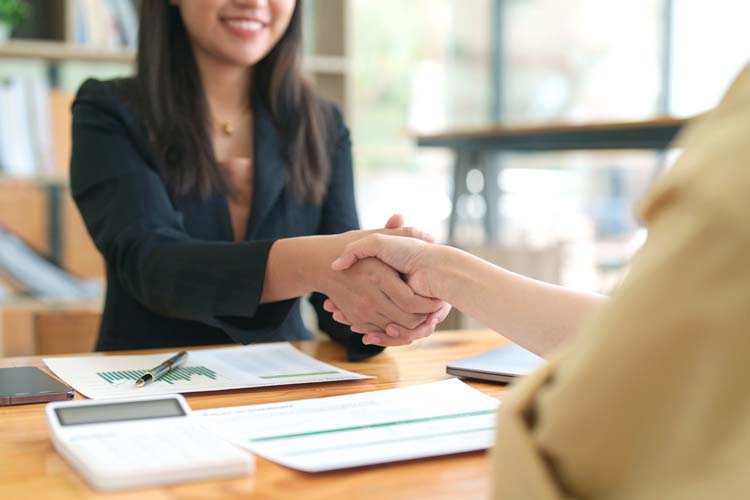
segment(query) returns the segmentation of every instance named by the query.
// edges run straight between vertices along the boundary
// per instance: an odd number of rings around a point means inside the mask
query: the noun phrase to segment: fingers
[[[397,280],[384,280],[381,284],[381,288],[388,298],[400,309],[409,313],[424,315],[436,312],[442,306],[443,302],[437,299],[427,298],[415,293],[410,286],[399,277]],[[392,318],[395,322],[407,327],[413,328],[414,326],[397,320]],[[426,318],[422,317],[421,323]]]
[[[435,325],[443,322],[447,317],[452,309],[452,305],[447,303],[443,302],[440,308],[435,312],[430,315],[426,320],[427,323],[431,323]]]
[[[435,324],[427,324],[426,322],[414,329],[408,329],[392,324],[386,328],[386,333],[376,332],[368,332],[363,338],[363,343],[369,345],[377,345],[389,347],[409,345],[416,340],[424,338],[428,336],[434,331]]]
[[[437,324],[443,321],[448,315],[452,307],[450,304],[443,303],[439,310],[429,315],[423,324],[414,329],[407,329],[395,324],[389,324],[386,328],[385,336],[380,332],[368,332],[363,338],[363,343],[368,345],[393,346],[400,346],[409,345],[416,340],[424,338],[432,334]]]
[[[387,235],[375,233],[359,239],[346,245],[343,250],[342,254],[332,262],[331,267],[334,270],[339,271],[347,269],[354,265],[357,261],[372,257],[377,258],[389,265],[393,266],[393,260],[400,260],[397,258],[410,249],[401,247],[398,237],[391,235]],[[392,254],[396,256],[396,259],[389,259],[387,254]],[[398,231],[409,229],[410,228],[403,228]],[[390,249],[387,253],[386,246]]]
[[[373,258],[366,258],[355,266],[333,277],[332,282],[338,286],[331,293],[332,300],[324,301],[324,309],[332,313],[334,320],[351,326],[355,332],[372,333],[376,330],[383,332],[389,323],[394,323],[408,329],[415,329],[425,321],[428,315],[439,310],[442,305],[441,301],[423,296],[428,294],[415,293],[411,286],[403,280],[397,271],[409,272],[407,266],[399,266]],[[392,239],[406,241],[405,237]]]
[[[447,317],[452,307],[451,305],[443,302],[438,310],[428,316],[425,320],[423,324],[414,329],[409,329],[397,324],[391,324],[387,325],[385,330],[386,334],[393,338],[408,340],[410,342],[417,339],[426,337],[433,332],[435,327]]]
[[[332,318],[339,323],[351,326],[351,323],[341,310],[337,308],[335,304],[330,299],[326,299],[323,304],[323,309],[331,313],[332,313]]]
[[[358,240],[349,244],[344,248],[344,252],[331,264],[333,270],[341,271],[349,268],[358,261],[370,257],[376,257],[382,247],[383,242],[379,235],[374,234]]]
[[[395,323],[403,326],[407,328],[414,328],[421,324],[427,319],[427,315],[434,309],[420,313],[413,313],[406,310],[403,306],[392,299],[389,292],[396,290],[401,294],[406,296],[409,291],[413,295],[408,285],[401,280],[397,273],[394,272],[391,276],[385,277],[380,284],[381,291],[383,295],[384,302],[380,311],[384,318],[381,329],[384,329],[388,323]],[[414,300],[412,304],[423,305],[418,300]],[[429,309],[430,304],[428,299],[424,299],[427,303]],[[405,287],[408,292],[402,289]],[[422,297],[415,296],[417,299]]]
[[[395,229],[403,227],[405,225],[403,216],[400,214],[393,214],[389,219],[385,226],[386,229]]]
[[[341,311],[337,311],[332,314],[332,318],[336,321],[343,324],[351,326],[351,323]]]
[[[398,337],[401,331],[407,332],[418,327],[423,324],[436,324],[444,320],[450,310],[450,306],[447,304],[447,311],[443,313],[445,303],[439,302],[440,307],[437,311],[433,312],[428,315],[412,315],[405,319],[400,319],[401,323],[395,323],[393,317],[389,320],[383,315],[384,326],[391,326],[390,332],[375,324],[371,323],[365,323],[353,324],[335,304],[333,301],[327,298],[323,305],[323,309],[331,313],[334,320],[340,323],[350,326],[353,332],[364,334],[371,333],[386,333],[394,337]]]
[[[418,229],[414,227],[399,227],[394,229],[387,229],[384,234],[392,236],[396,236],[407,237],[424,241],[430,243],[435,243],[436,241],[434,237],[428,233],[424,231]]]
[[[350,328],[353,332],[364,335],[369,334],[382,336],[387,337],[386,332],[381,328],[376,325],[369,323],[364,323],[366,324],[350,326]]]
[[[338,322],[349,326],[352,331],[362,334],[371,333],[384,333],[384,329],[373,323],[363,323],[353,324],[335,304],[331,299],[325,299],[323,306],[324,310],[332,313],[332,318]],[[386,325],[388,321],[386,317],[380,316]]]
[[[409,260],[409,256],[420,250],[420,243],[408,240],[401,240],[401,238],[409,238],[434,244],[435,239],[429,234],[415,228],[407,227],[402,227],[397,229],[386,229],[384,233],[377,232],[356,240],[345,246],[341,255],[331,263],[331,269],[338,271],[348,269],[358,261],[370,257],[375,257],[397,269],[401,273],[407,270],[399,268]],[[394,216],[389,222],[393,222]]]

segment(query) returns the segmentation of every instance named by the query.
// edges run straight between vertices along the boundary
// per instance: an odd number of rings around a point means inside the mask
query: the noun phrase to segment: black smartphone
[[[12,367],[10,368],[0,368],[0,405],[13,405],[65,400],[72,399],[74,395],[74,389],[62,383],[35,367]]]

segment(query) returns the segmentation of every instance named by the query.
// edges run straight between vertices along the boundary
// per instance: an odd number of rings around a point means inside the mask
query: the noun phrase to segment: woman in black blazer
[[[311,292],[321,329],[346,345],[350,359],[361,359],[381,351],[383,345],[397,345],[428,334],[449,310],[445,304],[415,295],[394,270],[371,258],[341,277],[329,265],[345,245],[371,232],[359,231],[354,200],[349,134],[336,107],[317,98],[300,76],[301,4],[292,0],[175,0],[142,2],[137,75],[134,79],[84,82],[73,105],[72,193],[92,237],[107,263],[107,295],[97,350],[105,350],[300,339],[311,338],[300,318],[298,297]],[[340,310],[337,315],[352,327],[336,323],[322,305],[328,294]],[[359,333],[393,333],[377,345],[363,345]],[[416,238],[423,235],[411,228],[397,228],[382,231]]]

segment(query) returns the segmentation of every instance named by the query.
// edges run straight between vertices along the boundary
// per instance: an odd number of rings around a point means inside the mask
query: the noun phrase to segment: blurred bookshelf
[[[12,31],[10,41],[0,45],[0,54],[4,57],[27,57],[51,60],[90,60],[96,62],[127,62],[132,59],[137,39],[137,16],[140,0],[24,0],[31,10],[31,15]]]
[[[69,192],[67,178],[71,144],[71,106],[75,89],[86,76],[111,77],[112,73],[126,75],[132,73],[137,33],[137,11],[140,0],[25,0],[31,11],[30,16],[13,30],[9,39],[0,43],[0,227],[21,240],[28,249],[28,254],[35,253],[76,278],[104,280],[103,261],[90,239]],[[25,291],[22,287],[16,291],[23,297]],[[17,299],[15,292],[5,301]]]
[[[137,12],[141,0],[25,0],[31,8],[31,16],[12,31],[10,39],[0,43],[0,102],[7,115],[13,115],[4,128],[0,123],[0,178],[25,178],[36,184],[36,178],[42,178],[46,184],[67,178],[67,167],[70,151],[70,106],[75,90],[87,76],[107,78],[117,75],[125,76],[133,73],[137,32]],[[349,0],[310,0],[304,3],[304,49],[303,70],[322,95],[340,105],[345,114],[349,108],[351,73],[349,54],[351,24]]]
[[[71,107],[77,87],[88,77],[104,79],[134,74],[136,53],[137,16],[141,0],[25,0],[32,10],[29,18],[12,31],[9,39],[0,41],[0,234],[0,245],[10,266],[0,266],[0,356],[54,352],[48,345],[64,344],[68,350],[70,339],[81,337],[80,350],[90,349],[98,327],[101,298],[91,298],[91,291],[104,284],[105,264],[90,238],[69,191],[68,174],[71,146]],[[346,115],[351,108],[350,17],[349,0],[307,0],[304,4],[304,43],[303,72],[322,96],[337,103]],[[49,298],[64,294],[66,289],[76,291],[67,297]],[[10,255],[8,244],[20,254]],[[37,293],[45,288],[50,294]]]
[[[96,48],[91,48],[68,42],[62,41],[30,40],[11,40],[0,45],[0,58],[31,58],[54,62],[75,61],[100,62],[130,64],[135,60],[135,50],[127,48],[118,49]]]
[[[134,74],[137,40],[137,15],[142,0],[24,0],[31,9],[31,15],[10,33],[10,39],[0,41],[0,229],[18,239],[31,253],[50,262],[75,279],[104,281],[104,263],[87,232],[69,192],[68,173],[71,145],[71,106],[77,88],[88,76],[103,79]],[[303,71],[322,96],[337,103],[345,114],[350,107],[351,66],[349,56],[351,39],[350,0],[306,0],[303,5],[304,38]],[[15,304],[25,304],[36,295],[26,293],[0,268],[0,305],[11,318]],[[59,303],[43,298],[39,307],[32,306],[35,315],[58,314]],[[91,301],[87,301],[82,314],[88,319],[91,314]],[[36,327],[29,329],[29,335],[41,334]],[[69,303],[66,314],[75,314]],[[0,322],[0,340],[4,336]]]
[[[352,93],[352,72],[351,55],[353,27],[351,0],[307,0],[304,5],[305,10],[303,19],[305,24],[303,28],[305,53],[304,66],[308,76],[321,95],[337,103],[346,115],[350,112]]]
[[[6,128],[0,122],[0,177],[33,179],[40,177],[45,179],[66,178],[70,151],[70,106],[75,91],[85,78],[90,76],[102,78],[132,75],[134,68],[137,39],[137,13],[141,0],[24,0],[31,8],[31,16],[12,31],[10,39],[0,42],[0,105],[0,109],[14,118],[5,120]],[[303,70],[322,95],[340,105],[345,114],[349,108],[351,63],[348,57],[351,31],[349,0],[310,0],[304,3],[304,47]]]

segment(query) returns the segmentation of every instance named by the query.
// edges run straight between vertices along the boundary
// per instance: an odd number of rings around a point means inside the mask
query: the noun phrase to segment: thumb
[[[331,263],[331,268],[338,271],[348,269],[358,261],[370,257],[377,256],[380,249],[380,235],[371,235],[348,244],[344,249],[343,254]]]
[[[386,229],[397,229],[403,227],[405,224],[403,216],[400,214],[393,214],[389,219],[385,226]]]

